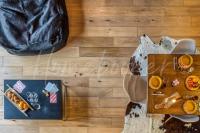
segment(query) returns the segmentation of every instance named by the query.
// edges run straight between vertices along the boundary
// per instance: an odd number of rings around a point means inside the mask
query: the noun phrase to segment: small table
[[[61,80],[19,80],[27,87],[21,92],[23,93],[19,93],[22,98],[24,98],[29,104],[31,103],[27,101],[27,92],[36,92],[38,95],[38,103],[41,106],[39,110],[30,111],[32,110],[27,111],[27,113],[29,117],[27,117],[22,113],[4,96],[4,119],[34,119],[45,120],[49,119],[56,120],[63,120],[64,116],[64,111],[63,104],[64,104],[63,100],[64,100],[63,94],[62,90],[63,91],[62,87]],[[45,87],[48,82],[54,83],[57,87],[60,90],[56,93],[57,95],[57,103],[50,103],[50,98],[45,96],[45,95],[42,91]],[[12,87],[18,80],[4,80],[4,92],[8,89],[7,84]]]
[[[152,54],[148,55],[148,81],[151,76],[156,75],[165,78],[167,81],[167,85],[164,89],[158,89],[165,94],[164,96],[152,95],[156,90],[151,89],[148,84],[148,110],[147,108],[149,114],[168,114],[183,115],[187,115],[184,111],[182,105],[183,107],[184,100],[181,100],[176,103],[169,108],[167,109],[156,109],[154,108],[155,104],[157,104],[161,103],[164,98],[169,97],[172,93],[177,92],[182,96],[187,95],[196,95],[200,96],[200,89],[195,91],[191,91],[186,88],[185,83],[186,78],[190,75],[193,75],[200,76],[200,55],[192,55],[193,59],[194,63],[193,61],[192,67],[194,67],[194,71],[191,73],[192,74],[179,72],[174,70],[173,59],[175,57],[179,57],[182,55],[176,54],[171,54],[173,55],[165,54]],[[171,82],[176,79],[178,79],[180,83],[178,86],[174,87],[171,86]],[[200,114],[199,110],[193,115],[200,115]]]

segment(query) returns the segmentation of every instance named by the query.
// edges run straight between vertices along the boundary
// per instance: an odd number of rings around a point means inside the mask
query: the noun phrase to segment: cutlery
[[[173,65],[175,72],[176,70],[176,58],[178,57],[174,57],[173,60]]]
[[[163,94],[154,94],[156,93],[152,94],[152,95],[163,96],[165,95]]]
[[[152,95],[155,95],[164,96],[164,93],[160,91],[155,91],[155,93],[154,91]]]

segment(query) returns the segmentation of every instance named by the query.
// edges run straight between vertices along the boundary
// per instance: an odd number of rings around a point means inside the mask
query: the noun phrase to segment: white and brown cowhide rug
[[[170,115],[165,115],[147,116],[146,113],[146,105],[142,104],[139,104],[130,102],[127,107],[126,115],[125,120],[124,129],[122,133],[200,133],[200,121],[193,123],[186,123],[174,118],[173,118],[166,122],[164,121],[168,120],[169,116]]]

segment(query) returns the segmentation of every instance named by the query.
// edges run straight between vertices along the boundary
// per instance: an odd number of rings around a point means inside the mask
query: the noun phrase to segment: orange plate
[[[152,76],[149,80],[149,87],[156,90],[161,88],[162,84],[162,79],[158,76]]]
[[[184,102],[183,106],[183,110],[188,114],[194,114],[197,110],[197,103],[196,103],[192,100],[188,100]]]
[[[180,67],[184,69],[188,69],[190,66],[191,68],[191,66],[193,63],[193,59],[191,55],[182,55],[182,56],[178,58],[178,63]],[[189,60],[189,64],[183,64],[186,62],[188,61],[186,60]]]
[[[192,76],[188,76],[186,79],[185,83],[188,90],[195,90],[199,89],[200,84],[199,86],[195,88],[191,87],[189,87],[188,82],[188,81],[190,78],[194,79],[194,78],[198,80],[197,83],[200,79],[198,76],[190,75]]]

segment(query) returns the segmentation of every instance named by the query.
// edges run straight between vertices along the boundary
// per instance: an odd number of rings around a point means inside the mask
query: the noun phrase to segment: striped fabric
[[[57,94],[55,93],[50,93],[50,103],[57,103]]]

